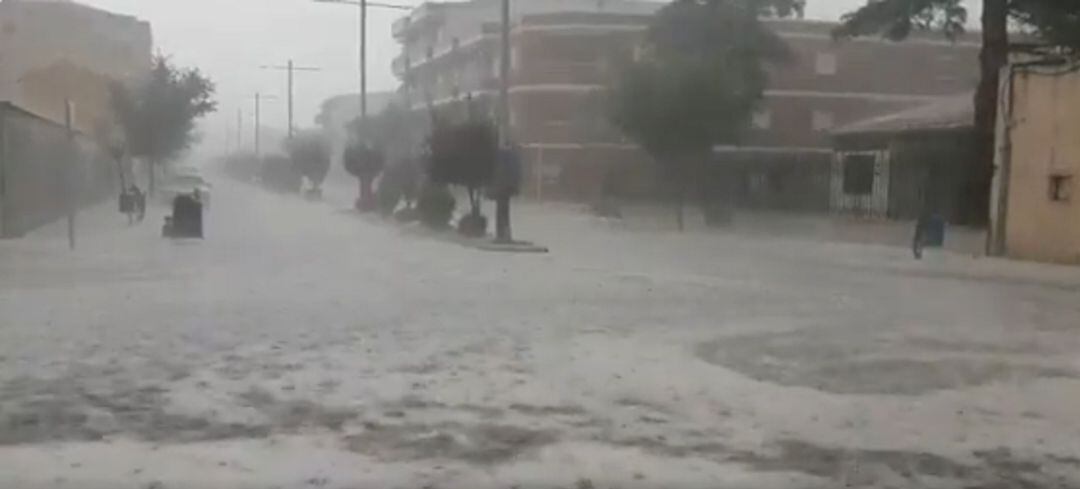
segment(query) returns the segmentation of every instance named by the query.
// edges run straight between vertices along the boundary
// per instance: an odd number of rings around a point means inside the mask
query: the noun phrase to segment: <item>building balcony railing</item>
[[[597,63],[544,63],[546,64],[527,65],[522,69],[516,70],[512,78],[515,83],[542,84],[602,84],[610,81],[607,72]]]

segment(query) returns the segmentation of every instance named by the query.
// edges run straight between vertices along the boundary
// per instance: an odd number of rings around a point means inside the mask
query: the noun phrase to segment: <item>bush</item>
[[[460,219],[458,223],[458,232],[462,235],[470,237],[484,237],[487,233],[488,220],[484,215],[470,213]]]
[[[388,174],[384,174],[379,183],[376,195],[379,212],[384,216],[389,217],[395,212],[401,200],[402,194],[400,186],[398,182]]]
[[[418,204],[418,210],[421,222],[427,226],[434,229],[444,229],[449,227],[449,222],[456,206],[456,202],[453,196],[445,186],[434,184],[428,184],[422,189]]]
[[[308,180],[314,189],[319,189],[324,181],[330,168],[330,145],[325,135],[317,130],[300,131],[294,138],[287,140],[284,144],[295,171]]]
[[[299,193],[303,184],[303,177],[295,170],[290,159],[283,156],[269,156],[264,159],[260,175],[263,185],[267,188],[274,191],[286,193]]]
[[[401,209],[394,213],[394,218],[398,221],[404,223],[414,222],[420,220],[420,214],[417,208],[413,207],[407,207]]]
[[[347,172],[359,180],[360,188],[360,194],[356,202],[356,208],[361,211],[369,211],[374,210],[378,207],[377,198],[374,194],[372,187],[375,180],[382,171],[385,163],[385,157],[382,151],[375,147],[354,141],[346,147],[343,157],[343,163]]]
[[[458,185],[467,190],[471,210],[470,214],[479,214],[482,189],[490,185],[495,173],[498,145],[498,133],[494,123],[486,120],[472,120],[454,124],[448,123],[435,123],[429,141],[430,159],[429,157],[428,175],[433,182],[441,184]]]

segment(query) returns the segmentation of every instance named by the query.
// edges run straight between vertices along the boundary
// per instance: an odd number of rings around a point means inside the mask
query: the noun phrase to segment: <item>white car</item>
[[[200,176],[196,175],[173,175],[167,179],[165,183],[158,189],[158,198],[160,202],[170,205],[177,196],[183,194],[191,194],[197,191],[202,202],[205,207],[209,207],[212,187],[210,183]]]

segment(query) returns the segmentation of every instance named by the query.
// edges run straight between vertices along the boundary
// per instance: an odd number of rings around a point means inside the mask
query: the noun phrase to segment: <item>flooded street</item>
[[[162,209],[152,209],[145,224],[130,228],[109,205],[80,215],[78,250],[69,253],[62,223],[0,246],[0,486],[11,487],[393,487],[839,487],[1063,487],[1080,485],[1080,356],[1080,275],[1073,269],[975,258],[942,252],[915,263],[906,249],[716,233],[649,230],[593,218],[565,206],[520,205],[515,222],[517,236],[550,246],[547,256],[487,253],[346,211],[351,189],[331,189],[325,203],[313,203],[222,180],[215,190],[205,241],[170,241],[159,238]]]

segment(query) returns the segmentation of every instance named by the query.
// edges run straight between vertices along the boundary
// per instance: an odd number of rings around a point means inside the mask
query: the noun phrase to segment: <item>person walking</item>
[[[136,215],[135,221],[140,223],[145,219],[146,205],[146,195],[137,186],[133,184],[130,189],[131,198],[133,202],[134,212]]]

